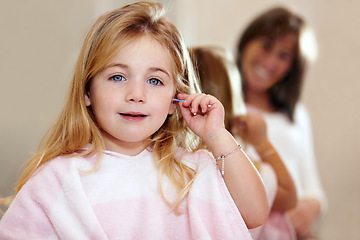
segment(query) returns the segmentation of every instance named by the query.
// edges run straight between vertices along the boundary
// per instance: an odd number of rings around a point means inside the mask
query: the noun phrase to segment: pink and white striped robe
[[[179,208],[182,214],[176,214],[159,195],[158,170],[152,158],[152,153],[146,149],[136,156],[128,156],[104,150],[104,155],[99,169],[91,173],[83,173],[90,170],[96,161],[96,157],[74,157],[70,158],[58,157],[41,167],[40,171],[25,184],[1,220],[0,225],[0,239],[4,240],[11,239],[72,239],[76,240],[101,239],[157,239],[203,239],[252,239],[241,215],[233,201],[223,180],[213,161],[213,156],[203,149],[192,154],[179,148],[176,156],[192,168],[197,168],[198,172],[188,195],[183,201]],[[175,192],[168,180],[165,176],[162,181],[165,197],[170,201],[175,200]]]

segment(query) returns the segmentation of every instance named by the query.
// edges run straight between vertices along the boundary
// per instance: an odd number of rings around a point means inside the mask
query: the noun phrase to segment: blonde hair
[[[231,120],[235,116],[246,114],[246,109],[242,94],[240,74],[230,52],[226,51],[225,49],[218,46],[197,46],[190,49],[191,58],[195,65],[203,92],[215,96],[223,105],[225,109],[225,126],[230,132],[232,128]]]
[[[127,44],[145,35],[153,37],[157,41],[169,52],[173,60],[173,73],[178,92],[186,93],[199,92],[199,89],[190,58],[181,35],[177,29],[164,15],[165,11],[161,3],[137,2],[104,14],[92,25],[84,41],[77,63],[65,106],[55,124],[45,136],[37,152],[29,161],[15,188],[17,194],[21,188],[38,169],[42,165],[58,156],[85,156],[99,153],[100,157],[94,169],[100,166],[101,160],[101,154],[104,149],[102,137],[90,107],[86,107],[84,97],[89,89],[92,80],[106,65],[113,56]],[[164,174],[170,179],[178,191],[178,198],[172,205],[176,208],[187,193],[195,176],[196,170],[188,167],[175,158],[175,152],[178,145],[190,151],[197,149],[199,140],[186,125],[178,108],[174,114],[168,117],[162,127],[152,136],[154,161],[159,165],[159,177],[161,193],[165,201],[161,186],[161,179]],[[89,145],[85,151],[77,151]]]

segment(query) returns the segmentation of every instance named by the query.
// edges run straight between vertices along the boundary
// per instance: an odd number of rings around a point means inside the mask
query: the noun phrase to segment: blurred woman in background
[[[238,42],[236,60],[243,82],[242,87],[248,113],[259,113],[264,117],[268,130],[268,135],[290,172],[295,183],[298,197],[298,202],[295,208],[289,211],[285,215],[276,211],[271,212],[266,228],[273,237],[278,232],[278,239],[285,239],[284,229],[294,233],[298,238],[303,239],[313,238],[315,234],[315,227],[318,217],[326,210],[326,198],[318,176],[315,158],[310,119],[306,109],[300,98],[305,67],[305,60],[303,56],[300,41],[305,24],[302,18],[284,8],[278,7],[265,12],[253,20],[245,29]]]

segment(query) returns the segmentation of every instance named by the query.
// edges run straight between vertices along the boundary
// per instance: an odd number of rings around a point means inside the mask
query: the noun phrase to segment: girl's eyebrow
[[[129,67],[127,65],[119,63],[114,63],[112,64],[106,65],[104,68],[104,70],[110,68],[114,67],[118,67],[128,69]],[[158,67],[153,67],[149,68],[150,73],[151,72],[155,72],[159,71],[164,73],[170,77],[170,73],[168,73],[165,69]]]
[[[114,67],[126,68],[127,70],[128,66],[127,65],[119,63],[115,63],[107,65],[103,68],[106,69]]]
[[[170,77],[170,74],[164,69],[156,67],[151,67],[153,68],[148,69],[153,72],[159,71],[164,73]]]

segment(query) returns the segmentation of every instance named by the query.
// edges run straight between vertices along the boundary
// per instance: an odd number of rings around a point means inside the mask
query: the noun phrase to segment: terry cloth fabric
[[[213,160],[213,156],[208,151],[202,150],[192,153],[179,148],[176,155],[183,162],[198,172],[188,195],[182,202],[179,208],[180,214],[175,213],[160,196],[158,180],[158,170],[152,158],[152,153],[146,149],[136,156],[128,156],[109,151],[105,151],[100,167],[93,173],[84,173],[92,168],[97,160],[96,156],[88,157],[58,157],[41,167],[39,172],[32,177],[21,189],[0,222],[0,239],[4,240],[11,239],[74,239],[78,240],[99,239],[160,239],[223,239],[251,239],[249,232]],[[175,193],[168,179],[164,176],[162,182],[165,196],[170,202],[175,199]]]
[[[258,238],[258,240],[295,240],[297,239],[295,230],[291,221],[287,214],[275,211],[272,211],[267,222],[263,226],[262,230]]]

